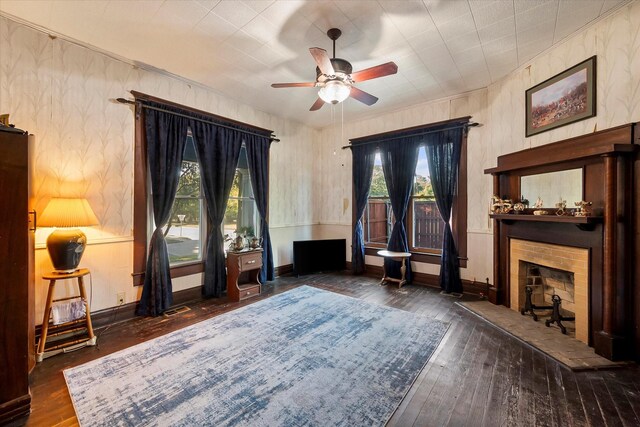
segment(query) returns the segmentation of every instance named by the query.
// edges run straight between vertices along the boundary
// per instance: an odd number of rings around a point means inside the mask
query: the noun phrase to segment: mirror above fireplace
[[[522,176],[520,186],[521,195],[526,199],[528,199],[531,207],[539,197],[543,202],[543,208],[554,208],[556,203],[564,200],[569,208],[573,207],[575,202],[583,200],[583,172],[582,168],[577,168],[546,173]]]

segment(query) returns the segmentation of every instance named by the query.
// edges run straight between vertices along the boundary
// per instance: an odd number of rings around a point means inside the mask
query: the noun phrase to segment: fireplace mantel
[[[590,249],[589,305],[589,342],[599,354],[612,360],[618,360],[630,357],[640,359],[640,294],[635,282],[640,275],[636,253],[640,254],[640,130],[639,124],[629,124],[498,157],[496,167],[484,171],[493,176],[494,195],[520,200],[520,176],[579,168],[583,169],[583,200],[593,202],[594,217],[578,217],[547,215],[543,216],[507,214],[492,215],[494,234],[494,279],[489,294],[490,302],[510,306],[509,243],[512,238]]]
[[[567,223],[574,224],[583,230],[588,230],[590,231],[594,229],[594,225],[603,221],[603,217],[589,216],[579,217],[581,216],[564,215],[560,216],[551,214],[547,215],[512,214],[489,214],[490,218],[507,223],[512,223],[516,221],[545,222],[550,223]]]

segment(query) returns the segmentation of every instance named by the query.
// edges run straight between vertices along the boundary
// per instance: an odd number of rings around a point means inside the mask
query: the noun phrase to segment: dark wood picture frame
[[[526,90],[525,102],[526,112],[526,138],[534,135],[572,123],[596,116],[596,77],[597,65],[596,56],[592,56],[586,60]],[[542,108],[534,106],[535,98],[540,102],[545,98],[548,102]],[[565,95],[559,96],[558,92],[565,93],[568,89],[575,93],[569,97]],[[579,88],[584,84],[585,88]]]

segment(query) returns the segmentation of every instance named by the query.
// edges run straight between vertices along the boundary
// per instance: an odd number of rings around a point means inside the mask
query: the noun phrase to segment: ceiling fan
[[[336,104],[343,101],[349,96],[365,104],[370,106],[376,103],[378,98],[355,87],[354,83],[365,81],[397,73],[398,67],[393,61],[352,73],[352,65],[346,60],[335,57],[335,43],[342,33],[338,28],[328,30],[327,35],[333,42],[333,58],[330,58],[325,49],[314,47],[309,49],[317,65],[316,70],[316,82],[288,83],[275,83],[270,86],[276,88],[299,87],[319,87],[319,97],[309,110],[315,111],[320,109],[324,103]]]

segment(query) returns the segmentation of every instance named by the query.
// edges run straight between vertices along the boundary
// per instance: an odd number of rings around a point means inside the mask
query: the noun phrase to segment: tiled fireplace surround
[[[578,248],[510,238],[509,253],[510,307],[514,310],[519,311],[523,308],[525,299],[524,289],[526,281],[526,272],[525,263],[531,263],[573,273],[574,281],[575,338],[587,344],[589,343],[589,250],[584,248]]]

